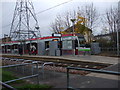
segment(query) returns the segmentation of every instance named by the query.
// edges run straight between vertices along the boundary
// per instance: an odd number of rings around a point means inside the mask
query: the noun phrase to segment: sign
[[[62,37],[62,40],[73,40],[77,39],[77,36],[70,36],[66,37]]]
[[[78,49],[78,51],[90,51],[92,49],[88,48],[77,47],[76,49]]]
[[[55,37],[61,37],[62,35],[61,34],[57,34],[53,33],[52,36]]]

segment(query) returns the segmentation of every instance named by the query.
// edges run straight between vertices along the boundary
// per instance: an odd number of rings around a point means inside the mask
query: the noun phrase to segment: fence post
[[[10,90],[18,90],[13,87],[7,84],[0,81],[0,84],[6,88]]]
[[[34,64],[32,64],[31,70],[32,72],[32,76],[34,73]]]
[[[23,65],[22,67],[23,75],[25,71],[25,67]]]
[[[39,66],[37,61],[36,65],[38,77],[37,78],[37,84],[39,84],[39,69],[38,65]]]
[[[67,89],[69,90],[69,68],[67,68]]]

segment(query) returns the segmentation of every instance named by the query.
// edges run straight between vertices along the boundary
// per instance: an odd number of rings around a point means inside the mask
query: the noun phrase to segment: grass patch
[[[2,80],[3,82],[8,81],[13,79],[17,79],[17,77],[16,77],[9,71],[7,71],[3,70],[2,73]]]
[[[10,83],[7,83],[17,89],[21,90],[22,88],[22,90],[27,89],[34,89],[32,90],[36,89],[45,90],[47,89],[47,90],[53,87],[49,85],[44,85],[30,84],[28,83],[23,80],[17,80],[19,81],[15,81]],[[6,70],[8,69],[2,69],[2,82],[4,82],[15,79],[17,79],[19,78],[15,76],[13,72],[9,71]],[[2,90],[6,90],[6,88],[2,88]]]
[[[18,79],[18,77],[17,77],[13,74],[14,73],[6,70],[7,69],[2,69],[2,82],[4,82],[15,79]],[[21,83],[25,81],[22,80],[17,80],[19,81],[10,82],[13,83]]]

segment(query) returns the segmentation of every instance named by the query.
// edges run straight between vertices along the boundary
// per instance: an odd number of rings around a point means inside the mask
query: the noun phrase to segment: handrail
[[[106,70],[102,70],[92,69],[84,68],[72,67],[67,67],[67,87],[68,89],[71,88],[69,84],[69,70],[71,69],[78,70],[87,71],[99,73],[107,74],[116,75],[120,75],[120,72],[110,71]]]
[[[0,66],[0,68],[5,68],[10,67],[23,66],[32,64],[34,63],[25,63],[21,64],[16,64],[4,66]]]
[[[44,69],[45,65],[51,65],[51,63],[54,67],[55,65],[55,63],[53,62],[44,62],[42,66],[42,71],[43,77],[44,79]]]
[[[36,62],[32,63],[28,63],[18,64],[3,66],[0,66],[0,68],[6,68],[11,67],[22,66],[29,65],[33,65],[36,64],[37,70],[37,74],[33,74],[32,72],[32,75],[23,77],[16,79],[10,80],[3,83],[1,81],[0,84],[3,84],[5,86],[6,85],[7,86],[6,82],[7,83],[14,82],[15,81],[29,78],[36,77],[37,77],[37,82],[39,85],[39,76],[38,67],[38,63]],[[13,90],[17,90],[13,88],[9,85],[8,87],[9,87]],[[33,73],[33,68],[32,71]],[[32,66],[32,67],[33,67],[34,66]]]
[[[120,75],[120,72],[111,71],[105,70],[92,69],[84,68],[72,67],[67,67],[67,69],[72,69],[76,70],[89,71],[99,73],[111,74],[116,75]]]
[[[36,74],[34,75],[26,76],[21,78],[10,80],[3,83],[8,83],[16,81],[25,79],[38,76],[38,74]]]
[[[7,84],[0,81],[0,84],[6,88],[12,90],[18,90],[13,87]]]

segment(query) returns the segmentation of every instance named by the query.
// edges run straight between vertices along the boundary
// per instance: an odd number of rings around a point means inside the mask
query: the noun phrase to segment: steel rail
[[[34,63],[25,63],[21,64],[17,64],[4,66],[0,66],[0,68],[5,68],[12,67],[21,66],[33,64]]]

